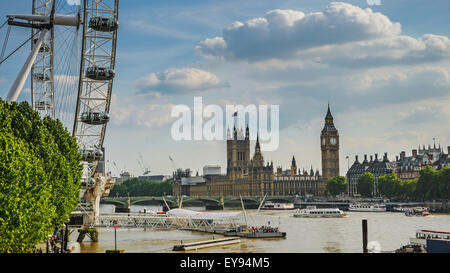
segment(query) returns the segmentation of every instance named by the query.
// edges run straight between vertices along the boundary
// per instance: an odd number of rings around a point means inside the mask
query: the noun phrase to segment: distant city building
[[[191,170],[189,168],[184,170],[180,168],[174,172],[172,177],[174,181],[181,181],[181,178],[186,177],[190,177],[191,175]]]
[[[202,176],[192,176],[190,177],[182,177],[181,180],[181,187],[178,188],[181,190],[181,195],[190,196],[196,196],[198,190],[203,188],[204,187],[206,183],[206,179]],[[180,193],[176,194],[179,195],[179,194]]]
[[[131,179],[132,177],[130,173],[126,171],[125,171],[121,173],[119,178],[116,178],[116,180],[115,185],[119,185],[121,184],[127,180]]]
[[[312,195],[319,196],[325,194],[325,183],[318,170],[314,171],[311,166],[310,172],[298,172],[294,156],[292,160],[291,169],[283,171],[279,166],[275,175],[273,162],[265,162],[261,151],[258,135],[256,141],[254,155],[250,157],[250,145],[249,130],[248,125],[244,133],[242,129],[233,128],[233,135],[227,129],[227,174],[221,174],[219,166],[205,166],[203,179],[197,176],[192,178],[181,170],[174,174],[173,195],[208,196],[262,196],[266,195],[271,196]],[[322,144],[322,170],[327,172],[328,176],[339,175],[339,136],[333,122],[329,106],[325,121],[325,127],[320,137],[326,141]]]
[[[372,173],[375,177],[376,181],[374,187],[373,194],[377,195],[377,181],[378,177],[391,173],[395,170],[396,166],[395,162],[390,162],[386,152],[382,159],[378,159],[378,154],[376,153],[374,157],[371,154],[369,162],[367,155],[364,155],[364,162],[360,163],[357,156],[355,156],[355,161],[346,174],[348,186],[348,193],[350,196],[354,196],[358,194],[357,187],[358,179],[363,173],[368,172]]]
[[[355,156],[355,161],[346,174],[348,186],[348,194],[351,196],[358,194],[357,189],[357,183],[358,179],[363,173],[368,172],[372,173],[377,178],[383,175],[394,172],[399,179],[406,180],[419,178],[420,174],[420,170],[429,165],[436,170],[441,169],[446,166],[450,166],[450,159],[448,155],[450,151],[450,146],[447,147],[448,153],[444,153],[443,148],[429,145],[426,149],[424,144],[422,148],[412,150],[411,156],[406,156],[406,152],[402,151],[392,163],[387,157],[387,153],[385,153],[383,159],[379,161],[377,153],[374,158],[370,155],[370,162],[367,158],[367,155],[364,155],[364,161],[359,163],[358,156]],[[374,194],[377,194],[377,183],[375,183]]]
[[[437,169],[439,170],[445,167],[450,167],[450,146],[448,146],[447,149],[447,154],[441,154],[439,159],[435,162],[433,164],[436,168]]]
[[[209,165],[207,165],[203,167],[203,175],[220,175],[221,173],[221,167],[217,165],[213,166]]]
[[[158,182],[163,182],[170,179],[171,177],[172,176],[164,175],[143,175],[138,177],[138,180],[144,180]]]
[[[302,196],[311,195],[323,195],[323,184],[322,177],[319,173],[318,169],[315,173],[312,167],[309,173],[303,169],[303,173],[299,170],[297,173],[297,166],[295,156],[293,156],[291,165],[291,169],[282,170],[282,167],[277,167],[277,171],[276,175],[274,179],[277,183],[275,184],[279,187],[281,187],[278,191],[284,192],[288,195],[295,195],[297,194]]]
[[[418,150],[413,149],[411,155],[407,157],[405,151],[402,151],[399,156],[396,157],[396,168],[395,172],[400,179],[405,180],[419,178],[420,174],[420,170],[426,166],[430,165],[435,170],[443,168],[445,166],[450,166],[450,159],[448,155],[450,151],[450,146],[447,147],[447,154],[444,153],[443,149],[439,144],[438,148],[434,143],[434,146],[429,145],[427,149],[426,149],[424,144],[422,150],[419,145]]]

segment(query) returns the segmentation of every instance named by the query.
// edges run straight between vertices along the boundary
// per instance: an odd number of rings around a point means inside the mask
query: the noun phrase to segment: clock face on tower
[[[330,140],[330,143],[333,145],[337,144],[336,143],[336,138],[332,137]]]

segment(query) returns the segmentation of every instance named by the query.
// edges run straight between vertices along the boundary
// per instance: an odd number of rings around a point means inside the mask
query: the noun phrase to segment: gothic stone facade
[[[325,183],[327,178],[339,174],[339,135],[333,123],[333,119],[329,107],[325,121],[325,127],[321,135],[322,147],[322,170],[325,175],[321,176],[318,170],[315,173],[312,169],[309,173],[305,171],[297,171],[297,168],[294,157],[293,159],[289,173],[281,172],[274,173],[273,162],[265,162],[262,154],[260,148],[259,138],[257,137],[254,154],[251,159],[250,148],[249,128],[247,127],[245,133],[240,129],[233,128],[233,134],[227,133],[227,171],[226,175],[208,175],[204,176],[206,182],[189,185],[182,185],[180,180],[174,180],[173,195],[179,195],[186,192],[191,196],[265,196],[263,195],[274,196],[311,195],[320,196],[325,194]]]
[[[328,110],[325,119],[325,124],[323,129],[321,133],[321,144],[322,166],[322,173],[324,181],[327,181],[331,177],[339,175],[339,135],[338,131],[334,125],[333,117],[331,113],[329,105],[328,106]]]

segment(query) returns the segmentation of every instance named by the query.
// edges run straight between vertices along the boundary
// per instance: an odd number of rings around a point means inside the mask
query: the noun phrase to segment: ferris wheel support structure
[[[78,16],[51,14],[47,16],[43,15],[27,15],[13,14],[11,15],[7,15],[9,25],[13,25],[32,28],[33,29],[40,29],[41,33],[39,39],[35,42],[33,41],[32,49],[27,59],[10,89],[6,100],[9,102],[16,101],[22,90],[26,80],[31,70],[46,37],[47,32],[52,29],[54,25],[61,25],[78,27],[80,23]],[[39,22],[41,23],[28,23],[16,20],[23,20],[28,21]]]
[[[39,50],[48,31],[48,29],[43,29],[38,40],[34,45],[32,50],[26,61],[9,91],[6,101],[11,102],[15,102],[20,94],[21,91],[30,72]]]

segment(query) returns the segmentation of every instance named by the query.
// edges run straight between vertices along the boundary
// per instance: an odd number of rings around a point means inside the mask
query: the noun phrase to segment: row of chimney
[[[374,156],[370,155],[370,162],[375,162],[379,161],[378,159],[378,155],[379,154],[375,153],[375,161],[374,159],[373,161],[373,157]],[[383,161],[389,161],[387,157],[387,153],[384,153]],[[367,159],[367,154],[364,155],[364,161],[362,162],[369,162]],[[356,159],[355,162],[359,162],[358,159],[358,155],[356,155],[355,158]]]
[[[406,156],[405,150],[404,152],[403,150],[400,154],[400,160],[404,160]],[[412,156],[413,158],[417,157],[418,153],[417,155],[417,149],[413,149],[412,152]],[[450,156],[450,146],[448,146],[447,149],[448,149],[447,154],[449,154]],[[399,160],[398,155],[396,158],[397,162]]]
[[[406,154],[403,150],[400,154],[400,160],[404,160],[406,158]],[[417,157],[418,154],[417,149],[413,149],[412,151],[412,155],[414,158]],[[387,158],[387,153],[384,153],[383,161],[389,161]],[[355,158],[355,162],[359,163],[358,159],[358,155],[356,155]],[[375,157],[375,161],[378,161],[378,155],[376,152]],[[364,161],[368,162],[367,160],[367,156],[365,153],[364,157]],[[373,157],[374,156],[370,155],[370,162],[373,162]],[[448,153],[450,156],[450,146],[448,146]],[[397,154],[396,159],[397,162],[399,160],[399,156]]]

